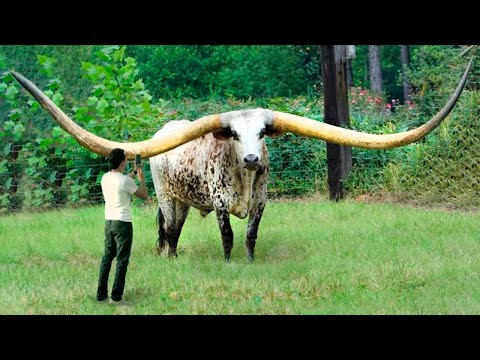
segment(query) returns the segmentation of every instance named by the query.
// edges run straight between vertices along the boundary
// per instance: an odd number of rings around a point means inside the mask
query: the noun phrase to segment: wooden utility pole
[[[324,122],[333,125],[341,127],[348,127],[350,123],[346,79],[346,45],[321,45],[322,67],[324,94]],[[329,191],[331,200],[338,201],[344,197],[343,180],[345,180],[352,167],[352,156],[351,147],[343,146],[327,143],[327,155],[328,177]]]

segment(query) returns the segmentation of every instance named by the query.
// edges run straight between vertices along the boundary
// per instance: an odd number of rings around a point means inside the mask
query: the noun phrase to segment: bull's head
[[[233,141],[233,146],[237,154],[237,158],[243,160],[243,167],[249,170],[257,170],[262,161],[262,148],[265,136],[274,136],[278,134],[273,130],[272,126],[274,115],[272,111],[262,109],[246,110],[228,112],[220,115],[220,121],[222,125],[222,129],[216,130],[212,133],[217,140],[229,140]]]
[[[149,158],[174,148],[213,131],[219,137],[231,136],[241,138],[247,136],[250,140],[238,144],[238,154],[244,154],[245,166],[254,168],[255,156],[259,156],[259,138],[265,134],[289,132],[308,137],[320,139],[331,143],[368,149],[387,149],[410,144],[422,138],[432,131],[443,121],[453,108],[462,92],[472,65],[473,59],[469,63],[456,89],[447,103],[435,116],[423,125],[409,131],[393,134],[382,135],[363,133],[330,125],[299,116],[286,113],[260,109],[243,112],[235,112],[206,116],[194,121],[188,126],[180,128],[176,131],[150,140],[132,143],[121,143],[108,140],[97,136],[81,128],[66,115],[41,91],[31,82],[20,74],[12,71],[13,76],[32,94],[62,128],[73,136],[78,143],[95,153],[106,157],[114,147],[124,149],[128,159],[134,159],[135,154],[141,154],[142,158]],[[240,114],[245,114],[242,120],[247,122],[242,124],[238,121]],[[260,117],[261,121],[254,121]]]

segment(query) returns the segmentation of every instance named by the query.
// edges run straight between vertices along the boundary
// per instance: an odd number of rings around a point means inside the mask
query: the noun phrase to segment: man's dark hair
[[[112,169],[117,169],[124,160],[125,159],[125,155],[124,150],[119,148],[114,148],[116,149],[113,149],[108,157],[108,161],[111,168]]]

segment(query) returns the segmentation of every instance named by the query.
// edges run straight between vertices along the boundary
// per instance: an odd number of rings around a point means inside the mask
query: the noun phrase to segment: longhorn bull
[[[203,216],[212,211],[216,212],[222,238],[225,260],[229,261],[233,243],[233,232],[230,225],[230,213],[242,219],[249,215],[246,243],[248,260],[253,260],[258,228],[266,202],[266,186],[269,170],[269,161],[264,136],[274,136],[287,132],[322,140],[335,144],[370,149],[386,149],[403,146],[417,141],[431,132],[443,121],[453,108],[462,92],[472,65],[471,59],[457,87],[446,105],[431,119],[423,125],[409,131],[387,135],[363,133],[330,125],[295,115],[262,109],[236,111],[206,116],[192,122],[186,120],[167,123],[152,139],[133,143],[119,143],[99,137],[83,129],[74,122],[31,82],[20,74],[12,71],[13,75],[28,92],[32,95],[63,129],[72,135],[80,145],[99,155],[107,156],[113,148],[123,148],[129,160],[137,154],[150,159],[152,175],[159,204],[157,219],[159,223],[157,250],[162,251],[167,243],[169,256],[176,256],[177,242],[190,207],[198,208]]]

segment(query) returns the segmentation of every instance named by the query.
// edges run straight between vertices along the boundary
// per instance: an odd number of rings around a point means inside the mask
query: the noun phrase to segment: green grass
[[[390,204],[370,204],[347,201],[336,203],[311,201],[269,202],[260,227],[255,263],[249,264],[246,258],[245,240],[246,220],[231,219],[236,236],[231,263],[225,264],[218,227],[213,213],[203,219],[192,209],[179,242],[180,256],[174,260],[152,253],[156,238],[155,207],[134,207],[134,239],[124,298],[133,302],[136,306],[123,308],[95,302],[99,261],[103,251],[103,207],[95,207],[56,211],[39,214],[25,213],[0,218],[0,314],[480,314],[480,238],[478,214],[402,207]],[[113,278],[114,262],[112,269],[109,287]]]

